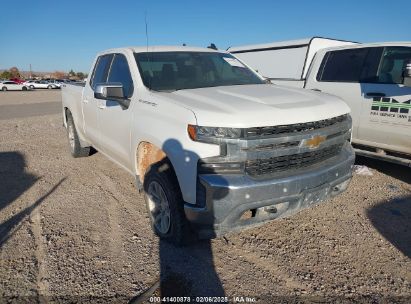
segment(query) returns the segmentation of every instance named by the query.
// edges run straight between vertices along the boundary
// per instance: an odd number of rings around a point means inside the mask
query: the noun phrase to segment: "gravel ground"
[[[99,302],[126,303],[131,300],[138,303],[150,300],[143,296],[176,295],[227,296],[232,303],[246,296],[257,303],[300,302],[345,302],[372,303],[411,302],[411,169],[361,158],[356,161],[371,168],[372,176],[355,175],[348,191],[332,200],[302,212],[290,218],[277,220],[260,227],[228,235],[224,238],[200,242],[184,248],[177,248],[156,238],[151,231],[142,195],[136,191],[133,178],[99,153],[83,159],[74,159],[69,156],[65,131],[59,114],[0,120],[0,302]],[[0,95],[0,109],[16,100],[16,104],[58,103],[60,92],[41,92],[7,93]]]

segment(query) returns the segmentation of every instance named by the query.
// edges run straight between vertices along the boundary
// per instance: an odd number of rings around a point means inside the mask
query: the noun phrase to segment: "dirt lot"
[[[210,241],[201,242],[185,248],[176,248],[157,239],[150,230],[142,195],[136,191],[133,178],[98,153],[84,159],[72,159],[68,152],[66,136],[58,110],[60,106],[60,91],[19,92],[0,93],[0,302],[106,302],[121,303],[150,301],[140,295],[177,295],[228,296],[231,303],[235,301],[234,297],[247,296],[259,303],[293,302],[296,297],[303,302],[397,302],[410,303],[411,297],[411,169],[364,159],[357,160],[371,168],[373,176],[355,175],[348,191],[335,199],[286,219],[275,221],[264,226]],[[38,104],[48,115],[38,116]]]

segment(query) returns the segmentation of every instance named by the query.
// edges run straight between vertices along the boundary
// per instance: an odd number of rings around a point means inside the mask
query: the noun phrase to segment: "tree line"
[[[76,72],[71,69],[68,73],[61,71],[56,71],[52,73],[50,73],[50,77],[53,78],[57,79],[72,78],[76,78],[80,80],[81,80],[87,77],[87,74],[86,74],[82,72]],[[17,67],[13,67],[8,70],[4,70],[0,75],[0,79],[2,79],[23,78],[20,72]],[[39,76],[32,72],[31,77],[37,77]]]
[[[0,75],[0,78],[5,79],[16,78],[20,78],[20,73],[17,67],[13,67],[8,70],[3,71]]]

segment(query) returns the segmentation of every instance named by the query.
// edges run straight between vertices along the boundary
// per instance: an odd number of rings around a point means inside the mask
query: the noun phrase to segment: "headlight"
[[[198,126],[194,125],[189,125],[187,130],[190,138],[194,141],[200,141],[209,142],[218,141],[218,139],[236,139],[242,137],[242,129],[238,128],[211,127]]]

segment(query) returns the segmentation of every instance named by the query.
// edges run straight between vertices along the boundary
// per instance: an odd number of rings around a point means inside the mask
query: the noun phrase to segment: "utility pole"
[[[30,79],[32,79],[32,69],[31,62],[29,66],[30,66],[30,70],[29,68],[30,72]]]

